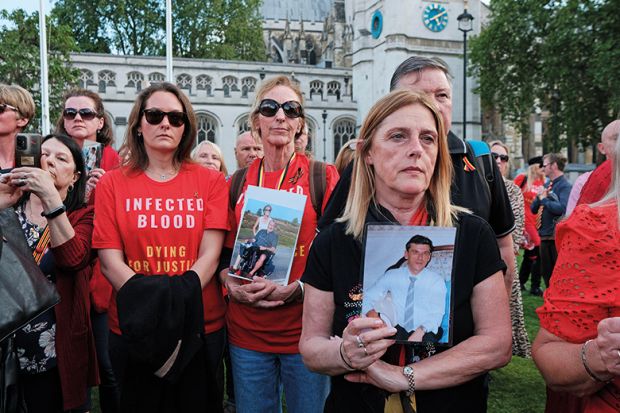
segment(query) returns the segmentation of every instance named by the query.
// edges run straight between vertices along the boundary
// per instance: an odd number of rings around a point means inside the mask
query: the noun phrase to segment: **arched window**
[[[94,76],[92,71],[85,69],[81,69],[80,72],[79,83],[81,88],[86,88],[87,86],[95,84],[94,81]]]
[[[238,135],[251,130],[251,127],[249,123],[249,115],[244,115],[244,116],[240,118],[237,124],[237,127]]]
[[[341,92],[341,86],[340,82],[336,81],[332,81],[327,84],[327,96],[332,95],[337,97],[337,100],[340,100]]]
[[[197,138],[197,144],[205,140],[208,140],[214,143],[216,142],[217,132],[217,121],[211,116],[207,114],[203,113],[196,114],[197,122],[197,131],[198,129]]]
[[[144,76],[142,73],[135,71],[128,73],[127,76],[128,81],[127,82],[126,87],[135,88],[137,92],[141,91],[143,82],[144,80]]]
[[[334,150],[334,154],[338,154],[341,148],[345,143],[351,139],[355,138],[355,121],[351,119],[345,118],[339,120],[335,122],[333,128]]]
[[[237,91],[239,90],[238,85],[238,79],[235,77],[231,76],[227,76],[222,79],[224,95],[226,97],[230,97],[230,92],[233,91]]]
[[[242,85],[241,89],[243,98],[247,98],[248,97],[248,93],[254,92],[255,90],[256,84],[257,82],[255,78],[251,77],[247,77],[243,79],[242,80]]]
[[[106,91],[106,87],[109,86],[115,86],[115,78],[116,74],[113,72],[109,70],[103,70],[98,73],[98,77],[99,93],[105,93]]]
[[[177,85],[179,88],[188,90],[189,93],[191,93],[192,79],[192,77],[188,74],[184,73],[179,75],[178,75],[176,79]]]
[[[315,80],[310,82],[310,99],[312,99],[312,95],[315,94],[320,94],[322,100],[323,96],[323,91],[324,83],[319,80]]]
[[[208,96],[212,95],[212,79],[210,76],[206,75],[203,74],[196,77],[196,84],[197,90],[205,90]]]
[[[165,75],[161,73],[157,72],[153,72],[148,75],[149,84],[152,84],[150,85],[161,83],[165,81]]]

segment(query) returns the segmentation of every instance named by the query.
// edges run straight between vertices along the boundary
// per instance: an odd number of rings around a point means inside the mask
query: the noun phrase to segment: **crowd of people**
[[[175,85],[163,82],[141,90],[128,117],[127,131],[118,153],[114,150],[111,124],[98,93],[84,89],[67,90],[55,132],[42,138],[40,167],[15,167],[16,138],[35,116],[35,104],[29,92],[16,85],[0,85],[0,214],[23,231],[25,249],[59,293],[61,302],[28,322],[0,345],[0,353],[14,347],[19,360],[17,379],[22,412],[86,412],[92,409],[91,388],[98,385],[101,412],[282,412],[284,402],[288,412],[486,412],[489,387],[488,372],[507,364],[512,356],[533,357],[547,384],[547,412],[608,412],[620,410],[620,326],[617,275],[620,271],[620,164],[620,120],[605,127],[599,149],[608,159],[572,188],[563,173],[567,160],[557,152],[528,160],[528,170],[510,181],[510,150],[502,141],[492,141],[482,150],[452,133],[452,86],[447,66],[440,59],[413,56],[401,63],[390,80],[390,93],[376,101],[363,121],[357,138],[343,145],[334,166],[311,159],[302,93],[297,83],[284,75],[264,80],[256,91],[248,122],[251,130],[235,138],[236,171],[230,175],[220,148],[209,140],[197,144],[196,116],[189,98]],[[260,265],[279,248],[270,203],[250,226],[261,253],[247,280],[231,276],[233,251],[249,185],[307,195],[286,286],[257,275]],[[426,268],[435,253],[432,239],[415,234],[405,245],[402,268],[386,261],[383,274],[372,288],[363,285],[364,235],[368,224],[456,228],[450,293],[441,276]],[[526,334],[521,294],[531,273],[531,294],[542,295],[540,277],[545,282],[544,305],[537,310],[542,326],[532,347]],[[388,293],[402,311],[388,321],[377,304],[362,310],[364,295],[374,304]],[[101,160],[86,167],[82,149],[87,141],[101,145]],[[438,343],[444,328],[446,294],[450,294],[449,344]],[[413,302],[414,285],[431,292]],[[517,277],[517,254],[525,252]]]

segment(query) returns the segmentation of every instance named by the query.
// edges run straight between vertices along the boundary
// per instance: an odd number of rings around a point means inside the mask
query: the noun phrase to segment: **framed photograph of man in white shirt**
[[[383,225],[368,224],[364,242],[363,273],[363,295],[362,314],[367,317],[379,317],[389,326],[395,327],[397,331],[396,340],[400,343],[432,343],[436,345],[452,345],[452,287],[453,283],[452,266],[456,228]]]

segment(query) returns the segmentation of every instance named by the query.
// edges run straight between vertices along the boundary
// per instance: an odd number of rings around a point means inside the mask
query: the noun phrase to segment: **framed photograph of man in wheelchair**
[[[254,276],[263,277],[279,285],[287,285],[301,223],[306,202],[306,196],[288,192],[254,186],[248,186],[246,194],[228,275],[248,280],[252,280]]]
[[[452,267],[456,228],[382,225],[367,224],[364,242],[363,273],[363,297],[362,312],[363,316],[380,318],[388,325],[397,329],[396,340],[400,343],[421,343],[439,345],[452,345],[452,288],[453,282]]]

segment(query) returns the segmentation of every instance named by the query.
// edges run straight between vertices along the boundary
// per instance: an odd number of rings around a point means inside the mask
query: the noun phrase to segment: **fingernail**
[[[379,319],[375,319],[377,320],[374,320],[374,325],[379,326],[380,326],[384,324],[383,320]]]

